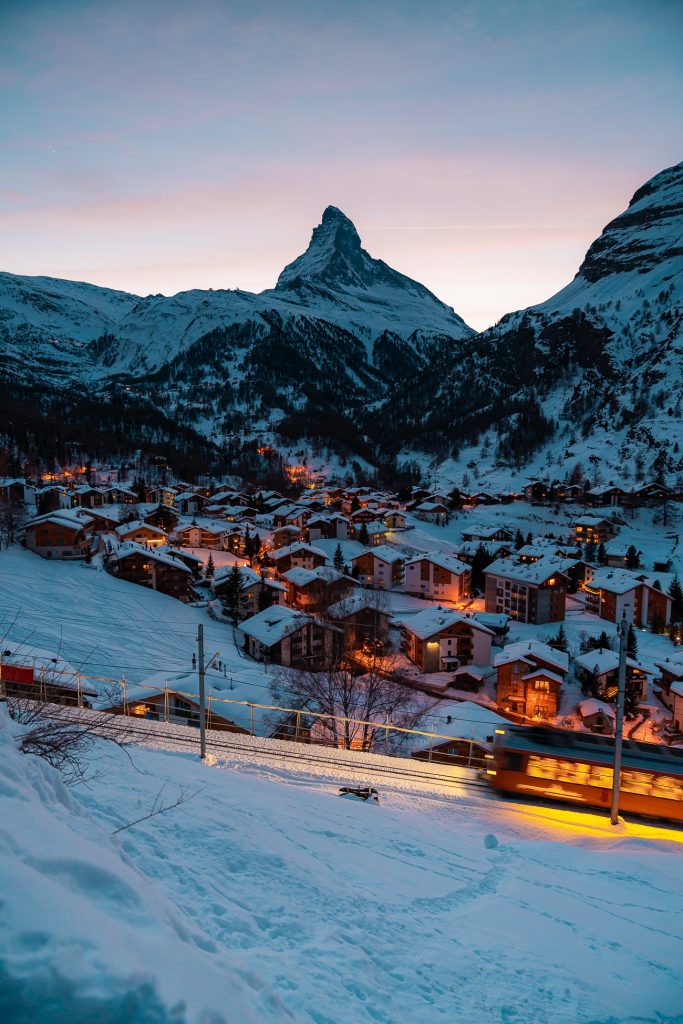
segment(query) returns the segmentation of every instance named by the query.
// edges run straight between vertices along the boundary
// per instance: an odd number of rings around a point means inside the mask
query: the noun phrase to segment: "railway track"
[[[281,740],[282,748],[264,744],[258,745],[247,745],[226,739],[214,739],[215,733],[207,735],[207,746],[211,752],[227,752],[238,755],[246,759],[271,759],[279,761],[286,760],[301,765],[316,765],[343,772],[354,771],[369,780],[376,778],[394,778],[440,786],[451,786],[455,784],[466,788],[492,794],[489,786],[477,776],[477,769],[454,765],[458,772],[470,773],[465,777],[438,770],[430,771],[409,768],[404,764],[373,763],[373,755],[369,753],[367,764],[351,758],[325,756],[308,747],[301,751],[292,749],[293,743]],[[181,744],[193,748],[199,748],[199,736],[195,733],[185,736],[177,732],[160,728],[140,728],[137,723],[130,725],[130,719],[125,719],[118,730],[130,743],[141,740],[166,741],[175,745]],[[111,734],[111,727],[107,723],[107,732]],[[60,720],[65,720],[65,716],[59,715]],[[397,758],[397,762],[408,760]],[[76,718],[66,720],[76,722]]]

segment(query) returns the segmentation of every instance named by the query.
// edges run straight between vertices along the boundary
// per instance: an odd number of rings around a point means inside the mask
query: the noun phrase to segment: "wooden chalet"
[[[59,509],[37,517],[25,526],[25,538],[26,548],[48,559],[57,559],[68,560],[85,558],[92,549],[94,526],[93,519],[81,509]]]
[[[113,576],[160,592],[184,602],[190,601],[194,597],[192,572],[185,563],[160,549],[148,549],[134,542],[126,542],[105,558],[105,567]]]
[[[445,609],[440,606],[431,606],[416,614],[403,616],[395,620],[400,627],[402,652],[424,673],[454,671],[464,665],[486,666],[490,664],[493,633],[474,619],[454,610]]]
[[[431,552],[406,561],[404,569],[404,589],[409,593],[431,599],[458,602],[469,596],[471,581],[471,570],[469,565],[450,556],[435,552]]]
[[[499,709],[527,719],[538,720],[555,718],[558,710],[561,688],[569,668],[569,658],[567,654],[556,650],[543,643],[534,640],[514,643],[506,646],[494,659],[494,666],[497,671],[496,696]]]
[[[365,549],[351,559],[354,576],[361,582],[378,589],[389,589],[403,584],[405,556],[395,549],[387,545],[380,546]]]

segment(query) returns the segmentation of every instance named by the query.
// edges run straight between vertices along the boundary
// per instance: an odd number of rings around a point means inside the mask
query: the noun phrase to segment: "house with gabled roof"
[[[671,597],[656,587],[645,574],[633,572],[625,569],[611,569],[607,568],[594,573],[589,583],[584,584],[586,610],[604,619],[617,623],[625,615],[628,622],[638,626],[659,624],[662,629],[670,622],[672,602]]]
[[[167,535],[165,531],[159,527],[156,527],[141,520],[135,520],[131,522],[122,524],[115,528],[114,532],[118,540],[122,542],[127,541],[134,541],[151,547],[155,547],[165,545],[167,540]]]
[[[279,575],[294,567],[310,569],[325,565],[328,560],[328,556],[324,551],[309,544],[298,541],[275,550],[269,555]]]
[[[306,611],[316,611],[327,609],[330,604],[334,604],[349,594],[355,584],[354,580],[331,566],[323,565],[312,569],[293,567],[282,574],[282,580],[287,588],[287,605]]]
[[[310,616],[289,607],[278,606],[267,609],[243,621],[239,628],[244,637],[245,651],[255,660],[268,663],[314,670],[322,668],[329,662],[342,639],[341,631]]]
[[[558,710],[561,688],[569,668],[569,656],[539,641],[530,640],[507,645],[495,656],[493,664],[497,671],[496,697],[499,709],[528,719],[555,719]]]
[[[62,508],[34,518],[25,526],[25,541],[27,549],[49,559],[61,559],[66,560],[83,559],[92,549],[94,525],[93,518],[80,508]]]
[[[361,582],[379,589],[390,589],[403,583],[403,569],[406,556],[395,548],[388,545],[379,546],[365,549],[352,557],[351,562],[354,576]]]
[[[184,603],[190,601],[194,595],[192,571],[184,562],[165,551],[163,547],[154,549],[145,547],[135,542],[127,541],[105,557],[105,568],[115,577],[149,588],[176,598]]]
[[[469,596],[471,580],[471,569],[468,564],[460,561],[454,557],[440,552],[428,552],[406,561],[404,568],[404,589],[409,593],[438,600],[458,602]]]
[[[401,650],[424,673],[454,671],[464,665],[486,666],[490,664],[493,632],[472,618],[460,612],[438,606],[431,606],[416,614],[397,617],[393,620],[399,625],[401,634]]]

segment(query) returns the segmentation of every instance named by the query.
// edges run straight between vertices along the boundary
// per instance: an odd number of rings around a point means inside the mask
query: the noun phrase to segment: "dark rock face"
[[[681,232],[681,223],[683,219],[683,162],[661,172],[635,192],[627,210],[608,224],[601,235],[590,247],[577,275],[589,282],[595,282],[608,275],[636,271],[643,274],[663,261],[683,255],[683,238]]]

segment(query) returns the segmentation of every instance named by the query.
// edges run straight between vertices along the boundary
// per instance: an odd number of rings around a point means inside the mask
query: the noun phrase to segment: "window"
[[[534,681],[534,691],[549,692],[550,688],[549,680],[538,679]]]

